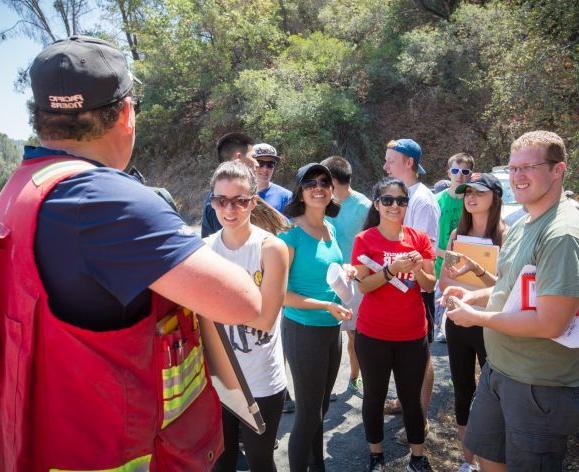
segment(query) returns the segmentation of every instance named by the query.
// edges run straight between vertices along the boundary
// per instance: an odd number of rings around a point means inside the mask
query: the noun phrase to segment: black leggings
[[[455,406],[455,413],[457,424],[461,426],[466,426],[469,415],[470,407],[476,387],[475,374],[475,364],[477,357],[481,369],[486,361],[486,353],[483,336],[483,329],[480,327],[471,327],[467,328],[458,326],[451,320],[447,318],[446,325],[446,336],[451,376],[454,388]]]
[[[222,419],[225,451],[219,458],[213,470],[215,472],[236,472],[236,462],[239,449],[239,441],[243,442],[248,463],[251,471],[262,472],[276,472],[276,468],[273,457],[274,446],[282,410],[285,393],[285,389],[273,395],[255,399],[259,407],[263,419],[266,425],[266,431],[260,436],[243,423],[234,415],[222,407]]]
[[[282,334],[283,344],[293,379],[296,410],[293,427],[290,435],[288,449],[290,472],[305,472],[308,468],[318,471],[324,471],[323,452],[323,419],[328,410],[330,397],[339,370],[341,355],[340,326],[325,327],[305,326],[284,317],[282,323]]]
[[[384,405],[387,394],[391,371],[393,371],[397,392],[402,408],[403,419],[409,443],[414,444],[422,444],[424,440],[425,419],[420,400],[421,390],[426,366],[429,356],[427,337],[412,341],[385,341],[369,337],[357,332],[355,339],[355,348],[362,375],[364,392],[362,410],[362,414],[367,443],[375,444],[381,443],[383,439],[384,413]]]

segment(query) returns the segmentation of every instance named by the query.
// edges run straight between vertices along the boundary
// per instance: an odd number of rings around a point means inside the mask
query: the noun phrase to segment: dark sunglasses
[[[451,174],[453,175],[457,175],[460,173],[461,173],[465,176],[471,175],[472,171],[471,169],[466,169],[454,168],[454,167],[450,169]]]
[[[138,115],[140,113],[141,109],[141,97],[137,97],[131,96],[131,100],[135,114],[136,115]]]
[[[253,197],[236,197],[230,198],[222,196],[217,195],[213,195],[211,198],[211,203],[214,208],[219,208],[224,209],[230,205],[234,208],[241,209],[247,209],[249,204],[253,199]]]
[[[331,187],[332,183],[327,179],[322,178],[324,179],[304,179],[301,183],[301,185],[302,189],[306,190],[310,190],[315,188],[318,187],[326,189]]]
[[[377,198],[377,200],[384,206],[388,206],[386,207],[392,206],[396,201],[396,204],[400,207],[407,207],[409,202],[409,198],[404,196],[394,197],[390,195],[383,195]]]
[[[264,168],[270,169],[274,169],[276,164],[275,161],[271,161],[257,160],[257,161],[259,168],[266,167]]]

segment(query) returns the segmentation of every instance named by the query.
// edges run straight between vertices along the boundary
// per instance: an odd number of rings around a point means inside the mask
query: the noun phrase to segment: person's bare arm
[[[261,309],[261,295],[256,285],[244,269],[220,256],[205,245],[193,253],[182,262],[166,273],[149,286],[151,290],[176,303],[190,309],[211,320],[228,324],[241,324],[257,320]]]
[[[270,237],[264,240],[262,247],[262,254],[263,276],[260,288],[262,299],[262,304],[261,315],[258,320],[245,324],[248,326],[268,332],[272,329],[278,316],[286,294],[289,262],[288,248],[282,241],[274,237]]]
[[[579,297],[549,296],[539,296],[537,300],[537,311],[522,311],[513,313],[491,312],[479,311],[460,302],[456,303],[457,307],[447,312],[448,317],[461,326],[483,326],[512,336],[544,338],[553,338],[561,336],[579,309]]]

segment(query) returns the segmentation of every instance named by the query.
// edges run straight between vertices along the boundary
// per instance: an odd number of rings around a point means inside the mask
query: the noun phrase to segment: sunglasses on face
[[[274,161],[270,161],[258,160],[257,161],[259,168],[266,167],[264,168],[270,169],[274,169],[276,164]]]
[[[387,207],[392,206],[396,201],[397,206],[402,207],[407,207],[409,202],[409,198],[404,196],[394,197],[390,195],[382,195],[377,199],[382,205]]]
[[[320,179],[304,179],[301,184],[302,188],[305,190],[310,190],[318,187],[326,189],[331,187],[331,183],[332,182],[327,179],[324,178]]]
[[[451,174],[453,175],[457,175],[460,173],[465,176],[469,176],[472,172],[472,170],[470,169],[466,169],[454,168],[454,167],[450,169]]]
[[[211,198],[211,203],[214,208],[218,208],[223,209],[230,205],[236,209],[247,209],[249,204],[253,199],[253,197],[239,197],[241,196],[230,198],[224,196],[214,195]]]

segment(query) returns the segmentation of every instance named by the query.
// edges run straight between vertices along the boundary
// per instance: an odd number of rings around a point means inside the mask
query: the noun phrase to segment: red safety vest
[[[206,370],[196,317],[153,292],[150,314],[133,326],[115,331],[95,332],[75,327],[56,318],[49,308],[46,294],[35,263],[34,249],[37,215],[43,201],[54,186],[65,178],[94,167],[86,161],[47,157],[23,162],[0,194],[0,472],[97,471],[101,472],[186,471],[209,471],[223,448],[220,403]],[[177,315],[177,328],[166,334],[159,334],[159,321],[173,313]]]

